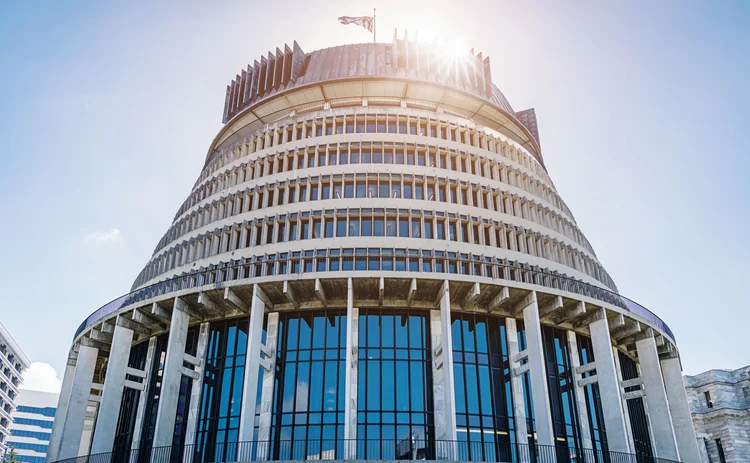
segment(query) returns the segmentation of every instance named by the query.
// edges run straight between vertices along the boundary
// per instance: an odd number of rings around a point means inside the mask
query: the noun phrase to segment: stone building
[[[426,459],[506,461],[618,461],[654,461],[699,461],[673,332],[657,315],[620,294],[546,172],[535,110],[515,111],[492,81],[489,58],[471,51],[458,55],[395,35],[392,42],[345,45],[307,53],[297,44],[276,49],[239,72],[226,90],[222,128],[212,141],[196,183],[129,293],[92,313],[74,334],[48,455],[51,462],[88,454],[110,454],[116,461],[181,460],[195,462],[324,459]]]
[[[684,377],[685,386],[703,463],[729,463],[750,462],[750,365],[733,371],[716,369],[701,373],[697,375]]]

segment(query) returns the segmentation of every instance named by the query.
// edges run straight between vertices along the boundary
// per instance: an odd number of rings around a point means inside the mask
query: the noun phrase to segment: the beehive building
[[[392,42],[346,45],[305,53],[297,43],[269,53],[242,70],[227,88],[222,128],[211,143],[197,181],[129,293],[93,313],[78,329],[71,349],[47,461],[92,455],[107,462],[205,462],[322,459],[401,459],[568,462],[697,461],[698,454],[673,334],[657,315],[621,295],[553,185],[544,163],[534,109],[515,111],[491,79],[489,58],[472,52],[459,56],[395,35]]]

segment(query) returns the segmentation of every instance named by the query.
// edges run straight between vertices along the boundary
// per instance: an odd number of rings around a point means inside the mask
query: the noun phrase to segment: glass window
[[[599,390],[597,382],[586,386],[584,388],[590,432],[594,449],[600,452],[607,452],[608,450],[605,425]],[[590,338],[576,334],[580,365],[585,365],[594,361],[593,348]],[[595,375],[595,371],[591,371],[583,374],[583,379]],[[576,353],[571,354],[576,356]]]
[[[433,238],[432,229],[432,220],[428,219],[425,219],[424,226],[424,238],[428,239],[432,239]]]
[[[358,408],[358,459],[427,459],[434,454],[434,431],[432,401],[432,386],[429,320],[429,313],[424,311],[384,309],[361,309],[359,321]]]
[[[573,449],[581,449],[577,404],[575,397],[575,380],[571,371],[566,331],[549,326],[542,326],[542,333],[549,393],[551,412],[557,450],[558,460],[565,457]],[[560,461],[568,461],[564,459]]]
[[[454,313],[451,327],[453,344],[453,365],[456,407],[456,414],[459,460],[500,461],[514,461],[514,454],[512,444],[515,440],[510,374],[510,367],[504,318],[464,313]]]
[[[194,448],[195,461],[232,461],[236,460],[240,417],[242,406],[244,379],[248,337],[247,333],[248,317],[211,323],[204,368],[196,440]],[[258,400],[258,390],[253,394]]]
[[[345,396],[346,314],[344,310],[311,311],[282,313],[280,317],[280,333],[277,357],[277,381],[272,428],[273,443],[272,452],[273,460],[343,459],[344,442],[343,437]]]

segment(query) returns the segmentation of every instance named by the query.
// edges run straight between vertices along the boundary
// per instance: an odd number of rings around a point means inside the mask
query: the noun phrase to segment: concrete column
[[[279,316],[278,312],[269,313],[267,322],[265,350],[268,356],[267,358],[269,368],[264,370],[263,375],[259,421],[258,441],[266,443],[263,445],[258,445],[258,460],[268,460],[270,456],[269,453],[268,443],[271,439],[271,429],[273,410],[273,402],[275,375],[275,365],[277,354],[277,345],[279,326]]]
[[[84,421],[84,425],[78,450],[78,455],[81,456],[92,455],[91,446],[95,423],[98,411],[97,404],[93,404],[90,402],[87,408],[87,415]]]
[[[354,307],[353,286],[352,278],[348,278],[347,301],[347,328],[345,395],[345,418],[344,437],[346,446],[343,458],[351,460],[356,459],[357,420],[358,400],[358,339],[359,309]]]
[[[169,336],[162,379],[153,443],[153,447],[162,447],[171,446],[174,434],[176,415],[182,377],[182,373],[189,320],[189,316],[186,312],[186,303],[179,298],[175,298],[171,318]]]
[[[553,446],[555,444],[551,416],[550,404],[540,321],[536,292],[531,292],[523,302],[525,306],[523,312],[528,358],[532,400],[534,404],[534,415],[537,440],[537,444]]]
[[[73,382],[75,374],[75,366],[70,359],[66,367],[61,389],[50,439],[46,459],[47,463],[59,460],[57,459],[62,431],[65,426],[65,420]]]
[[[439,310],[430,310],[432,361],[435,439],[439,441],[453,441],[457,440],[456,433],[455,398],[454,393],[450,306],[450,294],[449,283],[446,279],[443,284],[442,294],[439,300]],[[456,458],[456,450],[447,446],[441,446],[436,449],[438,459]]]
[[[633,436],[631,424],[627,402],[621,394],[620,396],[626,428],[626,433],[628,441],[629,448],[635,451],[635,445],[633,440]],[[612,348],[615,365],[618,384],[623,381],[622,371],[619,358],[619,355],[616,347],[613,346]]]
[[[265,305],[260,287],[256,284],[253,289],[253,297],[251,303],[248,331],[246,365],[244,373],[243,396],[239,432],[239,442],[245,442],[254,441],[254,427],[260,363],[261,359],[262,336],[265,313]]]
[[[155,353],[157,337],[154,336],[149,339],[144,369],[146,375],[143,381],[144,387],[143,391],[139,394],[139,398],[134,427],[131,448],[136,451],[140,448],[143,425],[146,404],[148,399],[151,376],[151,372],[153,368],[153,364],[155,359]]]
[[[588,415],[588,408],[585,394],[584,387],[578,385],[580,376],[576,371],[581,366],[579,352],[577,342],[576,333],[572,331],[567,331],[568,348],[570,360],[570,366],[572,371],[574,396],[576,400],[580,427],[580,433],[583,449],[593,449],[593,443]],[[590,453],[585,455],[586,463],[594,463]]]
[[[195,366],[195,371],[199,373],[198,379],[193,379],[191,390],[190,405],[187,419],[185,445],[189,446],[195,443],[197,425],[200,409],[201,387],[204,375],[206,361],[205,356],[209,337],[210,323],[206,322],[200,325],[199,335],[196,350],[196,357],[201,363]],[[192,454],[185,452],[186,461],[192,461]]]
[[[94,436],[90,454],[107,453],[112,451],[119,416],[132,342],[134,334],[132,330],[116,324],[112,341],[99,411],[95,426]]]
[[[684,385],[679,357],[675,356],[660,360],[668,402],[674,428],[677,445],[681,461],[687,463],[700,462],[701,458],[691,416]]]
[[[69,396],[67,400],[67,405],[61,434],[57,460],[73,458],[78,456],[91,390],[94,371],[98,354],[98,349],[81,345],[79,350]]]
[[[607,437],[607,443],[610,451],[626,453],[632,453],[629,441],[623,406],[621,389],[614,358],[608,320],[603,312],[602,317],[589,325],[594,359],[596,366],[596,373]]]
[[[516,433],[516,442],[523,445],[519,445],[519,454],[523,456],[529,454],[525,450],[525,445],[528,444],[528,435],[527,418],[525,406],[525,397],[523,389],[523,373],[517,375],[515,370],[520,367],[520,362],[515,362],[512,360],[519,352],[517,329],[516,319],[508,317],[506,320],[506,337],[508,342],[511,376],[511,390],[513,406],[513,411]],[[520,461],[528,461],[527,457]]]
[[[636,346],[643,384],[645,391],[645,396],[653,439],[653,445],[656,457],[674,460],[679,460],[679,456],[668,402],[663,380],[656,343],[652,336],[636,341]]]

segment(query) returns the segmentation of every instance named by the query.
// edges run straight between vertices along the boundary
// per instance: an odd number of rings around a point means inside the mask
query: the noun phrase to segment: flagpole
[[[376,42],[376,10],[374,7],[373,12],[373,40],[375,44]]]

